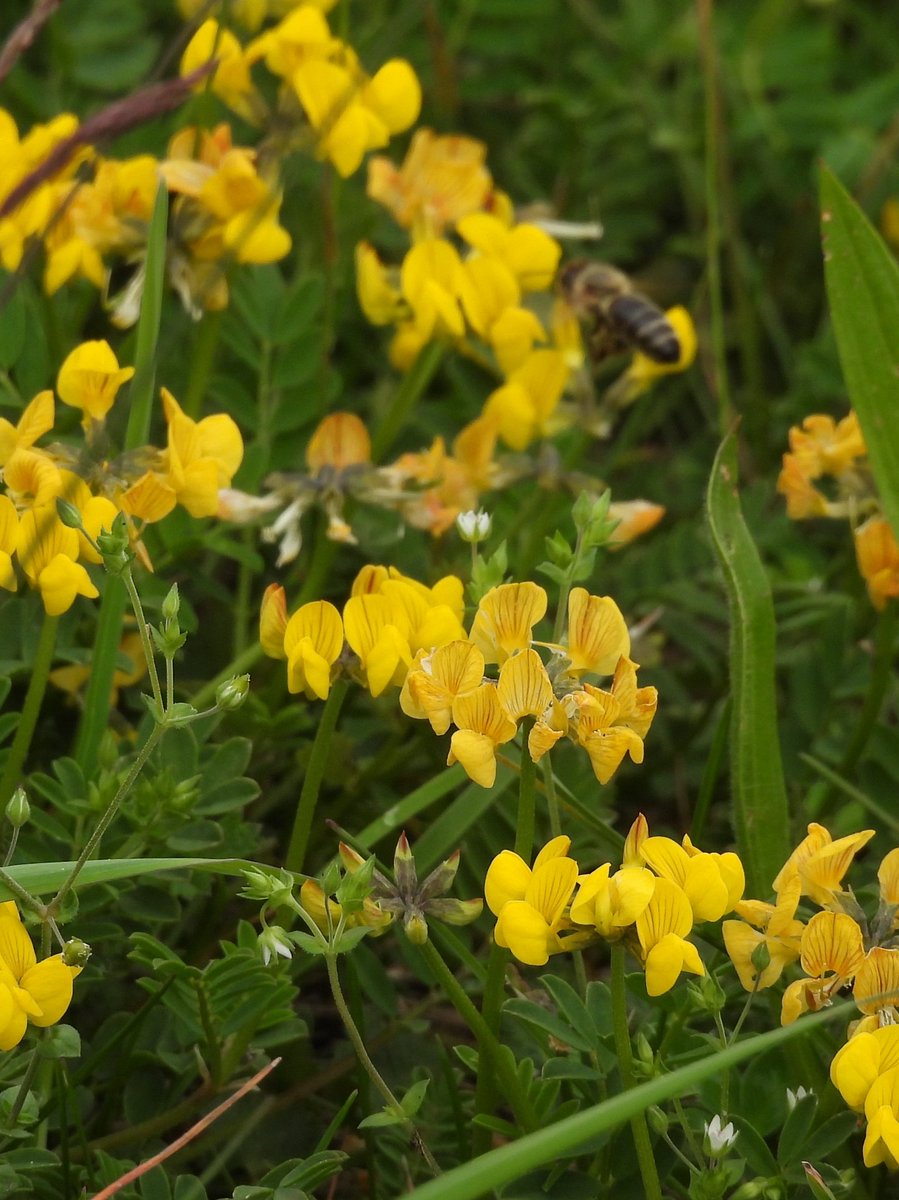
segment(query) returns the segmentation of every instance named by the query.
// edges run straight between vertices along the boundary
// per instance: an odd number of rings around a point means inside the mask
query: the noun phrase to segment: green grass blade
[[[732,703],[731,736],[732,817],[738,851],[746,871],[748,895],[767,897],[772,881],[789,854],[789,818],[778,734],[775,692],[775,624],[771,588],[758,552],[744,521],[737,491],[735,436],[730,433],[720,447],[713,466],[707,496],[707,513],[714,549],[725,580],[730,613],[730,679]]]
[[[899,267],[876,230],[844,187],[827,167],[822,165],[820,179],[825,275],[832,319],[843,372],[851,403],[859,418],[885,514],[895,532],[899,535],[899,349],[896,342],[899,331]]]
[[[80,890],[92,884],[112,882],[141,875],[188,869],[237,876],[247,869],[260,870],[269,874],[277,874],[276,868],[248,860],[164,857],[140,859],[102,859],[92,860],[85,864],[77,879],[74,890]],[[34,895],[54,895],[71,873],[74,862],[51,862],[18,865],[6,868],[7,874],[18,884]],[[0,880],[0,900],[15,899],[13,895]]]
[[[457,763],[443,771],[393,805],[356,835],[356,841],[369,850],[384,838],[402,828],[405,823],[458,786],[466,777],[463,768]]]
[[[449,805],[416,842],[414,847],[415,859],[419,872],[427,872],[459,847],[463,835],[487,810],[493,806],[517,778],[516,772],[499,763],[494,787],[488,789],[472,783]]]
[[[156,355],[165,282],[168,194],[164,184],[160,184],[156,196],[148,232],[144,285],[136,337],[135,373],[130,386],[129,399],[130,408],[124,449],[131,450],[148,443],[156,376]]]
[[[748,1039],[646,1083],[481,1156],[426,1183],[407,1194],[406,1200],[473,1200],[520,1178],[529,1171],[573,1153],[577,1148],[603,1132],[621,1125],[647,1108],[694,1090],[703,1080],[720,1075],[745,1061],[777,1048],[794,1037],[806,1035],[826,1020],[856,1010],[848,1003],[792,1024]]]

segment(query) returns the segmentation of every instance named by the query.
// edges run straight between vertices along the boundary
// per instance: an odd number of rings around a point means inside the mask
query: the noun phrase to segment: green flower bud
[[[657,1134],[662,1135],[667,1133],[669,1125],[669,1121],[667,1116],[661,1108],[657,1106],[650,1106],[647,1110],[647,1118],[651,1129]]]
[[[233,678],[220,685],[216,692],[215,701],[216,707],[221,711],[235,711],[242,705],[249,691],[250,679],[249,674],[244,674]]]
[[[17,787],[6,807],[5,814],[6,818],[14,828],[18,830],[28,822],[30,815],[30,805],[23,787]]]
[[[64,964],[68,966],[82,968],[87,964],[92,952],[91,945],[78,938],[73,938],[66,941],[63,947],[61,956]]]
[[[97,537],[96,542],[107,572],[112,575],[123,575],[135,558],[134,552],[131,548],[126,519],[120,512],[114,520],[112,530],[103,530]]]
[[[81,514],[75,505],[62,497],[57,497],[56,502],[57,514],[61,523],[67,527],[79,531],[83,529],[83,523]]]
[[[761,941],[754,949],[750,957],[750,962],[757,972],[760,973],[765,970],[770,963],[771,959],[770,952],[765,941]]]
[[[294,880],[286,871],[281,871],[276,874],[253,868],[242,871],[246,884],[239,894],[247,898],[264,901],[274,908],[288,904],[292,895]]]
[[[180,597],[177,583],[174,583],[162,603],[161,610],[163,618],[167,621],[176,621],[179,615],[180,605]]]

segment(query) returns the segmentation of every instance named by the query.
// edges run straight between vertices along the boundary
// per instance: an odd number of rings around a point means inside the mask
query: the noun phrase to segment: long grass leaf
[[[730,614],[730,681],[732,705],[730,749],[732,792],[732,819],[739,853],[745,867],[749,894],[767,896],[773,880],[789,853],[789,818],[778,734],[775,689],[775,619],[770,585],[757,550],[743,518],[737,489],[735,439],[732,433],[721,444],[712,469],[707,496],[707,514],[715,552],[725,580]]]
[[[832,319],[846,385],[864,435],[871,464],[886,515],[895,533],[899,535],[899,326],[899,267],[876,230],[836,177],[827,167],[822,165],[820,179],[825,276]]]

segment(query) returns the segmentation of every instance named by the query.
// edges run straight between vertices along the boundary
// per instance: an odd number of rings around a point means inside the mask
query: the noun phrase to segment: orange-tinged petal
[[[499,700],[506,712],[516,722],[525,716],[541,716],[552,701],[552,686],[540,657],[532,648],[512,655],[500,668],[497,692]]]
[[[630,640],[627,625],[615,601],[610,597],[591,596],[583,587],[576,587],[569,593],[567,648],[573,674],[593,673],[607,676],[615,671],[621,657],[630,654]]]
[[[498,662],[503,663],[515,651],[529,648],[532,637],[533,627],[546,614],[547,596],[543,588],[531,582],[500,585],[489,590],[481,600],[471,631],[471,640],[483,651],[486,663]]]
[[[276,659],[283,659],[287,657],[284,640],[288,619],[287,613],[286,596],[283,586],[271,583],[265,590],[260,611],[260,643],[265,654]]]
[[[864,961],[864,948],[861,930],[857,922],[846,914],[824,911],[814,915],[803,932],[801,942],[801,966],[808,976],[820,977],[833,972],[843,980],[851,979]]]
[[[353,413],[339,412],[329,415],[320,422],[310,440],[306,453],[306,465],[313,474],[327,467],[339,472],[350,466],[365,464],[371,462],[371,440],[363,421]]]
[[[899,950],[882,947],[873,947],[866,955],[856,972],[853,990],[854,999],[861,1012],[868,1014],[875,1013],[886,1007],[899,1008]]]

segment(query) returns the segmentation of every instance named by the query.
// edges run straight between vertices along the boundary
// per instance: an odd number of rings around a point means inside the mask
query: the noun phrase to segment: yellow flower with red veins
[[[864,949],[861,930],[857,922],[845,914],[823,911],[812,917],[802,934],[800,944],[800,963],[807,977],[790,984],[783,995],[781,1021],[783,1025],[790,1024],[806,1011],[816,1011],[830,1003],[833,995],[853,979],[864,960]]]
[[[503,584],[489,590],[481,600],[471,629],[470,640],[482,650],[486,663],[503,663],[516,651],[529,648],[532,640],[533,627],[545,616],[548,596],[543,588],[531,582]]]
[[[38,961],[32,943],[13,902],[0,903],[0,1050],[9,1050],[20,1043],[30,1023],[42,1029],[57,1023],[69,1007],[73,993],[73,980],[80,972],[80,968],[65,965],[60,954]]]
[[[441,735],[447,732],[452,721],[452,704],[457,697],[472,692],[482,683],[484,672],[484,656],[476,646],[465,640],[457,640],[436,648],[431,652],[419,651],[404,683],[400,698],[401,710],[408,716],[429,721],[435,733]]]
[[[568,595],[568,627],[565,650],[569,663],[567,671],[576,676],[587,674],[610,675],[614,673],[622,657],[630,654],[630,637],[627,625],[618,606],[611,597],[591,596],[583,587],[574,587]]]
[[[54,508],[44,506],[29,509],[22,515],[17,536],[17,558],[31,586],[40,591],[46,612],[50,616],[59,616],[69,609],[78,595],[95,599],[99,593],[83,566],[77,562],[79,551],[79,535],[73,530],[61,524]]]
[[[544,965],[551,954],[564,949],[558,933],[569,926],[564,915],[577,882],[578,872],[577,862],[567,856],[571,839],[560,835],[551,841],[538,853],[532,870],[520,856],[511,851],[504,851],[492,861],[485,882],[485,896],[488,907],[498,917],[494,935],[497,944],[510,950],[519,961],[536,966]]]
[[[762,901],[747,900],[737,903],[734,910],[741,919],[722,922],[722,931],[726,950],[732,960],[743,988],[751,992],[768,987],[780,977],[785,967],[799,958],[803,923],[795,917],[800,895],[800,881],[798,875],[794,875],[791,882],[782,889],[774,905]],[[763,944],[770,960],[760,971],[752,960],[758,949]]]
[[[875,830],[865,830],[834,841],[826,828],[814,822],[809,824],[807,835],[794,851],[775,879],[773,886],[778,893],[794,872],[798,872],[802,886],[802,893],[823,908],[839,908],[840,896],[844,894],[841,883],[855,856],[874,835]]]
[[[458,727],[451,737],[451,746],[447,761],[448,765],[459,761],[470,778],[483,787],[492,787],[496,777],[496,754],[499,746],[511,740],[515,735],[517,727],[501,704],[495,684],[488,682],[482,684],[473,691],[457,696],[452,703],[452,721]]]

